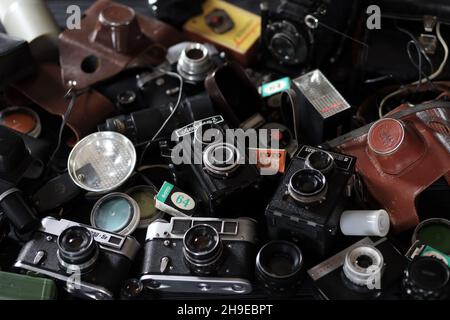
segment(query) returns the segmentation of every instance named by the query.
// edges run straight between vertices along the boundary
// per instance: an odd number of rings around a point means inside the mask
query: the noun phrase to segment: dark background
[[[67,6],[75,4],[80,6],[83,11],[87,9],[91,4],[95,2],[94,0],[47,0],[47,4],[48,3],[58,22],[59,26],[65,26],[66,10]],[[115,2],[122,3],[134,8],[137,12],[148,15],[151,15],[147,0],[116,0]],[[258,13],[260,0],[229,0],[226,1],[237,5],[248,10]],[[268,0],[271,2],[276,2],[279,0]]]
[[[86,9],[96,1],[94,0],[47,0],[47,2],[56,19],[60,27],[65,27],[67,15],[66,11],[68,6],[73,5],[79,5],[83,13]],[[115,2],[122,3],[134,8],[139,13],[147,15],[151,15],[151,10],[149,9],[148,0],[116,0]],[[259,13],[259,0],[226,0],[229,2],[251,11],[255,13]],[[268,0],[277,4],[278,0]],[[3,28],[0,22],[0,31],[3,31]]]

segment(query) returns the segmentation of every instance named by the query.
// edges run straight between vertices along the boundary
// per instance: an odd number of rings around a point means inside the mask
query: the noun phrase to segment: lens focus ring
[[[189,229],[185,234],[183,240],[183,253],[188,266],[194,273],[201,274],[209,274],[214,272],[222,255],[223,249],[223,245],[219,234],[216,229],[208,225],[196,225]]]
[[[80,226],[74,226],[66,229],[59,235],[57,242],[58,249],[57,253],[60,264],[67,269],[71,271],[83,271],[91,267],[95,262],[98,255],[98,246],[89,230]]]
[[[292,175],[288,185],[288,193],[297,201],[303,203],[312,203],[319,202],[323,200],[326,194],[327,190],[327,185],[325,176],[319,171],[314,169],[301,169]]]
[[[263,286],[271,291],[286,291],[295,288],[299,284],[301,277],[301,270],[303,266],[303,257],[299,248],[293,243],[285,241],[272,241],[263,246],[258,253],[256,260],[256,276]]]
[[[241,158],[241,155],[238,149],[234,145],[227,143],[215,143],[208,146],[205,150],[203,154],[203,161],[205,169],[210,173],[214,175],[225,177],[236,171],[239,166]]]

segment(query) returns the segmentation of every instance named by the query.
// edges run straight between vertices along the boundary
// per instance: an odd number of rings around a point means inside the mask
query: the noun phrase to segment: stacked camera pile
[[[133,8],[107,0],[98,0],[88,9],[78,25],[61,32],[43,1],[1,0],[0,18],[8,34],[0,34],[0,299],[144,299],[169,298],[188,293],[194,297],[265,297],[345,299],[450,299],[450,208],[450,103],[447,98],[450,86],[444,81],[432,82],[438,75],[427,76],[421,61],[433,54],[424,42],[412,41],[419,54],[419,81],[395,92],[378,84],[390,78],[383,74],[363,84],[360,71],[345,63],[352,44],[342,33],[354,32],[353,14],[360,12],[352,1],[283,1],[275,7],[262,3],[260,16],[218,0],[192,1],[192,7],[178,1],[153,1],[148,15],[136,13]],[[437,17],[434,25],[425,27],[430,39],[436,29],[436,60],[443,49],[445,67],[448,51]],[[376,99],[360,101],[358,94],[394,92],[381,102],[379,119],[367,110]],[[388,104],[402,95],[401,104]],[[166,14],[172,9],[178,9],[179,15]],[[354,109],[346,99],[361,106]],[[383,107],[392,109],[383,117]],[[374,73],[364,69],[365,78]]]

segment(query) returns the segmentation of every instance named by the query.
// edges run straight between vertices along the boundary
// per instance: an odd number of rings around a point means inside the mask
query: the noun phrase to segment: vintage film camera
[[[231,219],[174,217],[168,222],[161,220],[152,223],[147,230],[145,250],[141,280],[145,286],[155,290],[170,292],[180,292],[218,294],[245,294],[252,291],[251,281],[254,271],[254,264],[256,253],[256,221],[248,218]]]
[[[14,265],[17,268],[47,276],[64,283],[64,289],[71,294],[83,298],[99,300],[112,299],[118,292],[122,284],[126,280],[131,266],[140,245],[134,238],[107,232],[64,219],[58,220],[51,217],[42,219],[40,229],[34,234],[34,238],[23,247]]]
[[[147,108],[127,114],[123,114],[112,118],[107,119],[104,123],[98,126],[98,131],[113,131],[118,132],[126,136],[136,144],[142,143],[150,140],[161,127],[172,111],[174,106],[173,102],[160,107],[155,107]],[[160,136],[163,137],[170,137],[171,132],[177,128],[193,121],[211,116],[215,113],[212,103],[208,95],[204,94],[199,94],[183,100],[176,113],[166,125]]]
[[[336,50],[339,40],[335,33],[320,26],[309,17],[313,17],[330,27],[341,32],[346,29],[346,24],[350,23],[352,1],[314,0],[282,0],[277,7],[270,6],[268,0],[261,5],[262,28],[261,35],[261,50],[262,60],[272,69],[293,76],[298,74],[303,70],[321,65],[331,58],[333,50]],[[314,25],[307,25],[308,20],[312,21]]]
[[[360,241],[347,248],[309,270],[307,272],[310,277],[314,282],[315,286],[324,298],[328,300],[348,300],[385,299],[392,299],[401,294],[400,283],[407,260],[386,238],[375,240],[371,238],[365,238]]]
[[[271,201],[266,209],[266,214],[269,231],[269,235],[273,238],[285,238],[299,242],[304,250],[324,255],[331,249],[333,242],[339,231],[339,220],[345,204],[347,187],[350,179],[352,177],[356,158],[342,154],[331,152],[308,146],[301,146],[298,153],[293,159],[285,176]]]
[[[200,199],[205,211],[219,217],[223,216],[230,217],[230,213],[222,206],[225,202],[232,202],[242,195],[243,190],[249,191],[256,187],[261,177],[258,170],[254,164],[250,164],[250,159],[245,142],[236,135],[231,134],[228,126],[222,116],[214,116],[191,124],[176,131],[181,138],[181,142],[176,146],[177,150],[172,155],[178,155],[181,146],[184,162],[180,167],[181,174],[188,183],[196,198]]]

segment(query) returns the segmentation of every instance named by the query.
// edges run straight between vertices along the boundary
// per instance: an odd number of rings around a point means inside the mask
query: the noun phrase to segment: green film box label
[[[260,88],[260,93],[263,98],[269,97],[276,94],[283,92],[289,89],[291,85],[291,81],[289,77],[285,77],[268,83],[263,84]]]
[[[191,196],[179,189],[179,188],[168,182],[164,182],[164,183],[156,196],[156,208],[164,212],[173,216],[177,216],[182,217],[191,216],[194,214],[196,207],[196,202]]]

